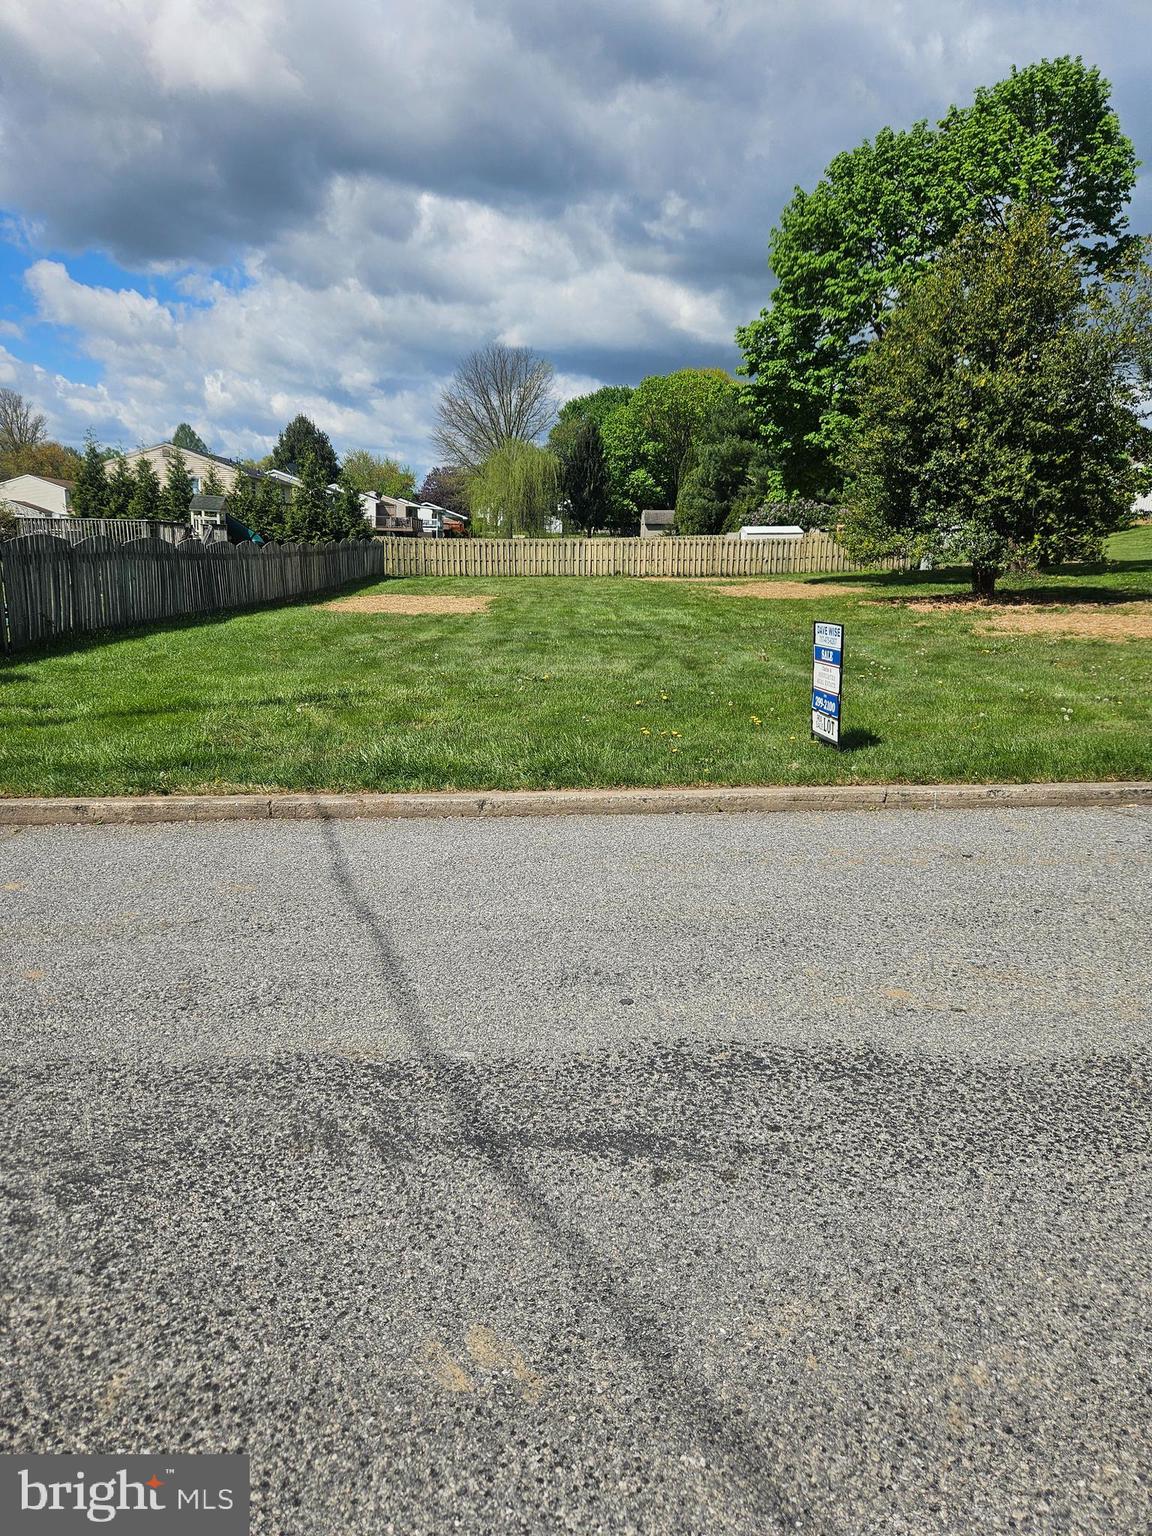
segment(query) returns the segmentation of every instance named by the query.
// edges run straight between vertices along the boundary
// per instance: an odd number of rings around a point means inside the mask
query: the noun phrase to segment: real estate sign
[[[817,621],[813,626],[812,725],[812,735],[840,747],[844,636],[843,625]]]

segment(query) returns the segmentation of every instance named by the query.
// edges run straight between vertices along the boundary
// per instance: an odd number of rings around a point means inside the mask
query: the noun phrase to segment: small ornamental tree
[[[19,524],[15,509],[10,503],[0,500],[0,542],[17,536],[19,529]]]
[[[73,487],[70,510],[74,516],[93,518],[104,517],[107,500],[107,489],[105,459],[94,437],[90,433],[86,439],[82,463]]]
[[[859,421],[845,460],[850,493],[842,535],[850,551],[862,559],[898,552],[971,564],[973,591],[989,597],[1004,570],[1099,554],[1105,535],[1126,525],[1141,478],[1137,463],[1148,456],[1148,436],[1138,414],[1152,350],[1152,274],[1142,260],[1129,260],[1128,276],[1114,289],[1084,286],[1076,256],[1066,251],[1049,211],[1027,209],[1011,213],[1003,229],[975,227],[961,234],[932,270],[919,279],[865,359],[858,399]]]
[[[448,465],[434,467],[429,472],[419,490],[418,499],[456,512],[468,513],[467,487],[468,473],[459,467]]]
[[[129,505],[128,515],[135,519],[155,519],[160,517],[161,489],[160,481],[151,463],[145,459],[138,460],[133,473],[133,487]]]
[[[115,459],[112,473],[106,477],[105,515],[112,518],[126,519],[131,516],[130,508],[135,487],[134,476],[123,454],[118,454]]]
[[[193,492],[191,478],[188,474],[182,452],[175,448],[167,457],[165,478],[160,499],[160,516],[166,520],[174,522],[188,522]]]

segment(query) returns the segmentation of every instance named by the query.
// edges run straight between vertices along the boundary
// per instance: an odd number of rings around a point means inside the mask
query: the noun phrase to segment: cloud
[[[801,7],[753,0],[485,0],[333,0],[159,0],[127,7],[121,0],[9,0],[0,17],[0,196],[10,236],[31,252],[26,285],[42,337],[59,328],[100,370],[100,386],[75,386],[46,368],[34,375],[56,426],[68,436],[99,419],[125,439],[160,436],[185,417],[222,447],[258,450],[296,409],[310,409],[340,439],[425,459],[438,386],[462,351],[496,336],[549,354],[565,378],[617,381],[684,364],[735,364],[732,331],[767,299],[767,233],[795,183],[810,184],[835,152],[888,124],[935,116],[1018,63],[1059,52],[1083,52],[1112,74],[1125,127],[1139,137],[1149,122],[1140,62],[1151,24],[1135,0],[1084,8],[1073,0],[813,0]],[[119,264],[123,279],[80,281],[75,256],[95,249]]]

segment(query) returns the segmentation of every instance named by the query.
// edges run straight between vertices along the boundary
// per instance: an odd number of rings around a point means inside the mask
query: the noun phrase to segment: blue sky
[[[795,184],[811,185],[832,155],[887,125],[941,116],[949,105],[1036,58],[1078,52],[1112,79],[1116,107],[1141,156],[1152,160],[1152,100],[1148,74],[1152,12],[1144,1],[809,0],[805,5],[761,0],[429,0],[401,5],[385,0],[151,0],[148,5],[110,0],[12,0],[0,13],[1,59],[0,379],[34,399],[62,440],[79,443],[87,430],[123,446],[160,439],[185,418],[221,453],[262,453],[297,409],[314,416],[343,450],[362,446],[428,467],[436,396],[459,356],[491,338],[532,346],[554,361],[562,395],[683,365],[736,365],[732,332],[768,299],[767,233]],[[1142,177],[1131,216],[1138,231],[1152,227],[1147,177]]]

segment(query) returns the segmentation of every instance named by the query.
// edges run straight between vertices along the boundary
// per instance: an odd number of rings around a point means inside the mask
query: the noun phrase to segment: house
[[[19,515],[35,517],[63,517],[69,515],[71,494],[75,482],[33,474],[22,474],[0,482],[0,501],[12,504]]]
[[[641,511],[640,522],[640,537],[645,538],[672,535],[675,531],[675,510],[646,509]]]
[[[200,494],[213,469],[225,492],[232,490],[236,482],[246,471],[232,461],[217,455],[182,449],[181,453],[192,484],[193,494]],[[148,460],[162,482],[165,478],[169,460],[177,450],[171,443],[160,443],[123,456],[131,469],[141,460]]]
[[[366,521],[374,532],[386,535],[420,536],[421,526],[416,505],[403,499],[386,496],[371,492],[364,492],[359,496]]]

